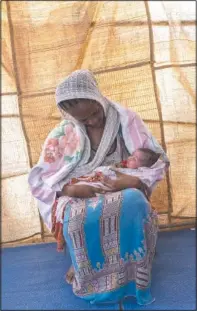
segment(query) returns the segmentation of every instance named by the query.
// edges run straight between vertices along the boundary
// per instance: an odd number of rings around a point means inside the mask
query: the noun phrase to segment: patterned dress
[[[75,273],[75,278],[73,284],[73,290],[76,295],[93,303],[110,302],[117,302],[127,296],[135,296],[138,304],[144,305],[154,301],[150,293],[151,273],[152,261],[154,253],[157,235],[157,217],[155,213],[151,208],[149,203],[141,192],[135,189],[128,189],[114,193],[110,193],[93,198],[87,199],[74,199],[68,203],[65,211],[63,232],[71,257]],[[120,136],[117,136],[117,143],[116,150],[105,158],[103,165],[108,165],[119,162],[126,159],[128,155],[126,148],[122,142]],[[94,156],[93,150],[90,156]]]

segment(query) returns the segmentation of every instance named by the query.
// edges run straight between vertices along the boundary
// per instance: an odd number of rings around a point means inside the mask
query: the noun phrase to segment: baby
[[[139,148],[130,156],[129,156],[127,160],[123,161],[118,164],[115,164],[115,167],[120,168],[124,168],[137,169],[141,167],[150,167],[154,164],[156,163],[160,156],[160,154],[156,153],[150,149],[146,148]]]
[[[115,170],[130,175],[137,176],[139,171],[141,167],[146,167],[150,168],[152,165],[156,163],[160,156],[160,154],[156,153],[153,151],[147,148],[139,148],[130,156],[129,156],[127,160],[123,161],[112,166],[101,166],[96,169],[90,174],[76,178],[72,178],[69,184],[73,185],[74,184],[86,184],[90,185],[90,184],[95,187],[99,187],[108,190],[108,188],[102,184],[102,176],[104,175],[110,177],[111,179],[115,179],[117,174],[113,171]]]

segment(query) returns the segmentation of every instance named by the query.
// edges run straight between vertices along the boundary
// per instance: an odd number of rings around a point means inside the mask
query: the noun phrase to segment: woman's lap
[[[128,295],[136,296],[138,303],[143,304],[149,303],[153,301],[150,294],[150,276],[152,261],[156,239],[157,228],[156,221],[156,216],[151,209],[149,204],[145,197],[139,190],[132,189],[128,189],[123,191],[85,200],[75,200],[65,209],[64,226],[64,235],[71,257],[75,272],[75,279],[73,285],[73,290],[76,295],[93,303],[112,301],[116,301]]]

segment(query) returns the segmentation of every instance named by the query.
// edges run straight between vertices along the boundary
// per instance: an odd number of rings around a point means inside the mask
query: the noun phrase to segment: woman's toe
[[[66,280],[68,284],[72,284],[74,279],[74,270],[72,266],[68,271],[66,275]]]

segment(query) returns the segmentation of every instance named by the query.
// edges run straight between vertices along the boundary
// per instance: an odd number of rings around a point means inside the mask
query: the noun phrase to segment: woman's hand
[[[63,187],[62,194],[63,195],[76,198],[88,198],[95,197],[97,193],[104,194],[106,193],[106,191],[102,189],[87,185],[66,185]]]
[[[114,169],[112,170],[116,173],[116,177],[117,177],[115,180],[103,175],[103,177],[101,181],[103,184],[109,188],[109,191],[114,192],[123,190],[129,188],[133,188],[140,189],[142,184],[142,183],[139,178],[134,176],[130,176],[126,174],[119,172]]]

